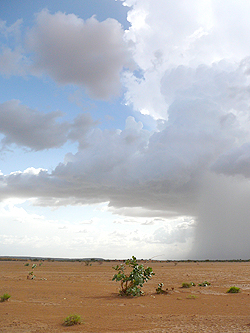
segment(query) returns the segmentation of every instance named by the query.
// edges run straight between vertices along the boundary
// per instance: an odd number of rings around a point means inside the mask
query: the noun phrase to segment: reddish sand
[[[0,332],[14,333],[47,332],[146,332],[158,333],[169,332],[250,332],[250,262],[222,263],[210,262],[198,263],[190,262],[177,264],[164,262],[145,263],[144,266],[151,266],[156,274],[152,279],[144,285],[145,297],[124,297],[118,296],[119,284],[112,280],[114,262],[94,263],[90,267],[81,262],[44,262],[40,267],[38,262],[34,272],[37,278],[28,281],[27,276],[31,269],[32,261],[29,267],[25,266],[26,261],[0,261],[0,296],[7,292],[12,296],[8,301],[0,303]],[[79,314],[83,320],[81,325],[66,327],[62,325],[64,318],[71,314]],[[171,291],[166,295],[156,294],[155,288],[161,282]],[[229,287],[234,285],[241,288],[241,292],[237,294],[230,294],[226,293]],[[197,286],[187,289],[181,288],[182,282],[194,282]],[[206,280],[212,284],[206,287],[199,287],[198,284]]]

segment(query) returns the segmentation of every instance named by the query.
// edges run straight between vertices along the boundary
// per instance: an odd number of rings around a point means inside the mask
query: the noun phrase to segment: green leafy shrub
[[[3,294],[0,298],[0,301],[3,302],[9,300],[9,299],[11,296],[7,293]]]
[[[23,266],[29,266],[29,263],[27,263]]]
[[[210,285],[212,284],[207,281],[203,281],[205,282],[200,283],[199,286],[205,287]]]
[[[36,277],[33,272],[34,271],[32,271],[28,273],[27,279],[31,279],[32,280],[36,278]],[[33,264],[32,266],[32,270],[36,268],[37,266],[37,264]],[[33,261],[39,261],[37,260],[33,259],[35,260]],[[41,264],[40,262],[39,267]]]
[[[240,292],[240,288],[233,286],[229,288],[227,292],[228,293],[239,293]]]
[[[64,326],[70,326],[77,325],[81,324],[81,317],[79,315],[73,314],[75,315],[71,315],[67,317],[66,317],[63,323]]]
[[[182,288],[191,288],[192,286],[192,284],[190,283],[185,282],[183,283],[182,284]]]
[[[122,296],[139,296],[143,295],[143,291],[141,289],[144,283],[148,281],[154,275],[153,271],[151,267],[144,268],[143,264],[139,265],[137,261],[136,257],[132,256],[132,259],[125,260],[125,264],[118,265],[112,268],[118,272],[113,276],[112,281],[120,281],[121,285],[120,294]],[[126,273],[126,268],[128,267],[132,269],[130,272]]]

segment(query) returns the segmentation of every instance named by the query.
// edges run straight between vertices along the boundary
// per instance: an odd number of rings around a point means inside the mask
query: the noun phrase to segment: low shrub
[[[0,298],[0,301],[3,302],[9,300],[9,299],[11,296],[7,293],[3,294]]]
[[[207,282],[209,281],[205,281],[201,283],[200,282],[199,286],[205,287],[210,285],[212,283]]]
[[[164,285],[163,283],[159,283],[157,288],[156,291],[157,294],[165,294],[163,293],[167,294],[168,292],[167,288],[166,290],[164,290],[162,289]]]
[[[81,317],[79,315],[73,314],[75,315],[71,315],[67,317],[66,317],[63,323],[64,326],[70,326],[77,325],[81,324]]]
[[[239,293],[240,292],[240,288],[234,286],[230,287],[227,291],[227,293]]]
[[[192,287],[192,284],[190,283],[185,282],[183,283],[182,284],[182,288],[188,288]]]

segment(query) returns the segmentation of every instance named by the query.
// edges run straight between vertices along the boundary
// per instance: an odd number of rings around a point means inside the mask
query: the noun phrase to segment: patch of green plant
[[[230,287],[227,291],[227,293],[239,293],[240,292],[240,288],[234,286]]]
[[[167,292],[169,291],[165,290],[162,289],[164,285],[163,283],[159,283],[157,289],[156,288],[156,293],[158,294],[169,293]]]
[[[7,293],[3,294],[0,298],[0,301],[3,302],[8,300],[11,296]]]
[[[66,317],[63,323],[64,326],[70,326],[77,325],[81,324],[81,317],[79,315],[73,314],[75,315],[71,315],[67,317]]]
[[[210,285],[212,284],[207,281],[203,281],[205,282],[200,283],[199,286],[205,287]]]
[[[120,281],[121,285],[120,294],[122,296],[139,296],[143,295],[143,291],[141,289],[144,283],[148,281],[154,275],[153,271],[151,267],[144,268],[143,264],[139,265],[135,256],[132,256],[132,259],[125,260],[125,264],[118,265],[112,268],[118,272],[113,276],[112,281]],[[130,272],[126,272],[126,268],[130,268]]]
[[[27,263],[23,266],[29,266],[29,263]]]
[[[192,284],[190,283],[185,282],[183,283],[182,284],[182,288],[191,288],[192,286]]]
[[[30,273],[29,271],[27,278],[29,279],[33,279],[31,280],[35,279],[36,276],[34,274],[32,270]]]
[[[190,299],[196,299],[198,297],[195,295],[189,295],[185,298]]]

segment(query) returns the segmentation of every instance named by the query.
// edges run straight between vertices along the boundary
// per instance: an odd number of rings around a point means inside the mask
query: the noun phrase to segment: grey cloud
[[[80,114],[74,119],[72,123],[66,121],[62,121],[63,113],[59,111],[55,111],[47,113],[40,112],[36,109],[34,110],[25,105],[21,104],[19,100],[12,100],[0,104],[0,133],[4,135],[4,137],[1,142],[2,144],[2,151],[13,144],[36,151],[47,149],[62,147],[68,140],[79,143],[79,147],[82,148],[86,145],[86,134],[97,125],[97,122],[93,120],[89,113],[84,113]]]
[[[84,144],[85,136],[87,132],[97,124],[88,113],[84,114],[79,114],[72,123],[60,121],[64,114],[59,111],[44,113],[32,109],[22,104],[17,100],[12,100],[4,103],[0,104],[0,133],[4,135],[4,137],[1,142],[2,144],[2,149],[5,149],[13,144],[14,144],[20,147],[25,147],[35,151],[60,147],[65,144],[67,140],[78,141],[81,148]]]
[[[211,167],[211,170],[217,173],[218,173],[231,176],[237,175],[241,175],[249,179],[250,175],[250,143],[248,142],[239,147],[235,148],[232,149],[221,155]]]
[[[44,172],[37,175],[17,174],[10,175],[3,178],[6,185],[6,193],[18,195],[31,196],[38,198],[36,204],[51,205],[73,204],[97,202],[110,202],[110,207],[114,207],[118,212],[119,208],[130,207],[142,207],[142,216],[147,216],[147,210],[153,210],[156,216],[175,216],[187,214],[194,215],[196,211],[195,204],[195,199],[197,195],[197,184],[200,169],[207,161],[207,156],[203,157],[204,161],[200,163],[199,159],[203,153],[201,143],[197,139],[197,157],[189,156],[188,145],[183,146],[185,137],[179,139],[177,133],[171,126],[163,131],[153,134],[144,130],[132,117],[128,119],[126,128],[122,132],[102,131],[98,129],[92,130],[87,136],[87,146],[76,154],[67,154],[65,164],[61,163],[51,174]],[[133,136],[133,140],[126,139]],[[194,139],[191,145],[195,145]]]
[[[4,136],[2,143],[3,147],[13,144],[26,147],[36,151],[46,149],[62,146],[67,140],[67,132],[69,128],[69,124],[65,122],[59,123],[58,119],[62,117],[62,113],[59,111],[52,112],[45,114],[35,110],[33,110],[21,104],[18,100],[13,100],[0,104],[0,131]]]
[[[46,175],[46,183],[50,190],[50,197],[46,197],[44,186],[40,186],[40,195],[37,195],[39,204],[55,204],[97,202],[110,202],[110,206],[119,211],[125,207],[140,207],[145,210],[153,210],[159,216],[197,215],[197,200],[200,189],[200,183],[204,175],[217,160],[245,137],[245,132],[242,128],[246,127],[246,122],[241,120],[241,111],[237,98],[229,96],[233,82],[237,85],[243,75],[237,67],[234,71],[221,69],[221,66],[203,67],[196,70],[191,70],[185,67],[179,68],[166,74],[162,86],[162,93],[169,98],[168,87],[175,77],[187,75],[185,87],[175,88],[176,93],[171,95],[173,100],[168,111],[169,116],[160,129],[151,132],[144,130],[141,123],[135,121],[132,116],[127,119],[126,126],[123,131],[111,131],[95,128],[91,118],[87,116],[79,116],[69,128],[69,138],[80,141],[79,150],[76,154],[67,153],[64,163],[59,164],[51,174]],[[41,176],[34,176],[32,183],[36,184]],[[19,182],[16,182],[16,187],[11,190],[18,191]],[[222,76],[221,85],[217,83]],[[84,140],[80,140],[82,131]],[[28,194],[29,190],[21,189]],[[231,106],[237,110],[232,112]],[[17,175],[21,180],[23,175]],[[6,181],[10,180],[7,176]]]
[[[220,108],[216,111],[222,113],[226,107],[227,108],[239,107],[242,108],[246,106],[242,102],[241,97],[245,101],[248,97],[245,92],[248,87],[247,83],[246,66],[246,61],[243,60],[238,63],[228,62],[230,61],[222,60],[211,65],[200,64],[196,67],[192,67],[180,65],[165,71],[161,81],[161,91],[167,101],[168,105],[172,103],[176,100],[185,99],[204,99],[213,101],[215,103],[220,103]]]
[[[161,209],[155,209],[153,210],[146,207],[139,207],[135,205],[133,206],[128,206],[116,207],[109,205],[109,211],[115,214],[126,216],[141,217],[150,217],[155,218],[153,217],[159,216],[165,218],[176,216],[177,212],[178,211],[171,211],[166,207],[160,210]]]
[[[120,73],[124,66],[128,65],[129,59],[128,49],[123,39],[123,31],[121,25],[115,19],[108,19],[102,22],[98,22],[94,16],[85,22],[81,19],[73,14],[66,15],[60,12],[52,15],[46,9],[37,14],[36,21],[36,25],[29,33],[27,39],[27,43],[30,49],[34,54],[34,70],[38,72],[45,73],[49,75],[60,84],[74,84],[84,86],[89,94],[97,98],[106,99],[113,95],[117,95],[120,90]]]
[[[73,123],[71,126],[70,131],[68,135],[68,138],[73,141],[78,141],[79,143],[79,149],[83,149],[87,144],[86,142],[85,135],[89,130],[89,129],[94,127],[99,123],[96,121],[94,121],[89,113],[84,113],[86,114],[80,114],[75,118]]]

